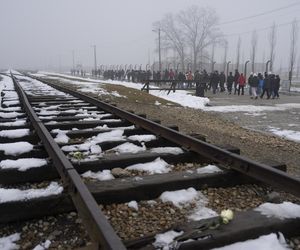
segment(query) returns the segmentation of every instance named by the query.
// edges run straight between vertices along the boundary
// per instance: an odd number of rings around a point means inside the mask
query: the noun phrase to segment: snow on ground
[[[12,250],[19,249],[19,247],[15,242],[20,240],[20,234],[18,233],[16,233],[14,234],[0,238],[0,249],[5,250]]]
[[[132,143],[127,142],[125,143],[120,145],[113,148],[107,151],[114,151],[118,153],[130,153],[135,154],[141,152],[146,151],[146,147],[145,146],[141,146],[141,147],[136,145]]]
[[[262,214],[267,216],[268,217],[275,217],[280,219],[295,218],[300,218],[300,205],[289,202],[284,202],[280,204],[268,203],[266,203],[262,204],[258,207],[253,210],[260,212]]]
[[[178,155],[184,153],[184,152],[181,148],[177,147],[155,147],[157,148],[152,148],[151,147],[150,152],[155,153],[160,153],[171,154]]]
[[[176,246],[176,242],[174,242],[174,239],[179,236],[183,234],[183,230],[182,232],[171,231],[167,231],[167,232],[161,234],[157,234],[155,237],[155,241],[153,244],[153,246],[157,249],[161,249],[165,250],[174,249],[176,249],[172,247],[174,246],[174,247]]]
[[[20,113],[16,112],[12,111],[14,112],[0,112],[0,118],[5,118],[7,119],[12,118],[16,118],[20,116],[24,115],[24,113]]]
[[[17,120],[13,122],[0,122],[0,126],[5,126],[9,127],[14,126],[22,126],[26,124],[26,120]]]
[[[44,241],[46,242],[42,242],[32,249],[35,250],[44,250],[49,248],[51,244],[51,241],[49,240]]]
[[[199,174],[207,174],[219,172],[222,172],[222,170],[216,166],[214,165],[208,165],[204,167],[202,167],[197,169],[196,172]]]
[[[59,79],[65,81],[69,81],[70,83],[84,86],[84,91],[91,91],[95,93],[93,89],[97,88],[96,91],[106,91],[101,88],[98,85],[102,83],[107,84],[113,84],[136,89],[141,90],[144,84],[139,83],[135,83],[123,81],[107,80],[95,80],[87,78],[74,77],[72,76],[61,74],[54,74],[55,76],[52,78]],[[174,92],[176,93],[170,92],[168,96],[167,91],[160,91],[152,90],[149,94],[171,101],[177,103],[183,106],[192,108],[203,109],[205,105],[209,103],[209,98],[204,98],[198,97],[191,95],[189,91],[181,90]],[[71,79],[88,81],[89,85],[81,81],[76,81],[65,79],[59,77],[65,77]],[[46,74],[53,75],[53,74],[44,72]],[[158,105],[157,101],[154,105]],[[91,82],[94,86],[90,84]]]
[[[70,138],[65,134],[68,133],[60,130],[57,134],[55,138],[54,137],[55,142],[60,143],[68,143]]]
[[[91,150],[91,147],[96,145],[98,143],[109,141],[124,141],[125,137],[124,135],[123,137],[124,130],[119,130],[114,130],[107,132],[100,133],[96,136],[89,138],[83,143],[82,144],[78,144],[70,145],[62,147],[62,150],[66,152],[81,151],[86,151]]]
[[[20,171],[25,171],[31,168],[35,168],[47,165],[47,161],[46,159],[32,158],[20,158],[22,159],[12,160],[4,160],[0,161],[0,168],[3,169],[17,169]]]
[[[0,133],[0,137],[9,138],[20,138],[26,136],[30,134],[30,130],[28,129],[17,129],[13,130],[1,130]]]
[[[148,135],[133,135],[128,137],[129,140],[137,141],[142,142],[148,142],[154,140],[156,140],[157,139],[155,135],[151,135],[152,134]]]
[[[191,210],[189,216],[188,214],[188,219],[196,221],[200,220],[217,216],[218,214],[214,211],[209,208],[205,207],[208,202],[208,199],[199,191],[197,191],[193,188],[187,188],[189,189],[185,189],[174,191],[167,191],[161,194],[160,199],[164,202],[170,202],[172,203],[179,208],[185,207],[191,204],[195,204],[193,210]]]
[[[300,132],[298,131],[289,130],[277,128],[270,126],[269,127],[269,131],[277,135],[286,139],[298,142],[300,142]]]
[[[20,190],[18,189],[10,189],[0,188],[0,203],[13,202],[13,201],[26,200],[43,197],[54,195],[58,195],[58,194],[62,193],[63,189],[59,184],[55,182],[51,182],[49,186],[47,188],[35,189]]]
[[[154,160],[154,161],[146,163],[142,163],[133,165],[126,167],[126,169],[131,170],[143,171],[147,172],[151,174],[158,174],[167,173],[171,171],[171,166],[163,160],[160,158],[158,158]]]
[[[189,91],[182,90],[178,90],[174,93],[170,92],[168,96],[167,91],[161,91],[151,90],[150,94],[161,98],[167,100],[177,103],[183,106],[197,109],[201,109],[205,111],[224,112],[245,112],[249,114],[258,113],[268,111],[283,111],[289,109],[296,108],[300,108],[300,104],[296,103],[280,104],[276,104],[273,106],[240,105],[217,106],[211,107],[205,106],[210,103],[208,98],[204,98],[198,97],[191,95]],[[86,78],[77,77],[71,76],[64,74],[56,74],[44,72],[41,72],[42,74],[49,75],[53,78],[71,82],[74,84],[83,85],[91,91],[95,88],[99,89],[104,90],[99,87],[100,83],[109,84],[114,84],[136,89],[140,90],[144,85],[140,83],[135,83],[123,81],[107,80],[97,80]],[[75,80],[75,81],[66,79],[60,77],[64,77]],[[89,82],[88,88],[85,82],[81,82],[83,81]],[[155,105],[160,105],[160,102],[155,102]],[[80,81],[76,81],[77,80],[82,80]]]
[[[82,177],[86,178],[90,178],[95,179],[102,181],[115,179],[113,175],[112,175],[110,170],[102,170],[104,171],[100,171],[95,173],[91,171],[88,171],[82,174]]]
[[[138,210],[138,203],[137,202],[133,200],[134,201],[130,201],[127,205],[128,205],[128,207],[135,209],[137,212]]]
[[[296,108],[300,108],[300,104],[298,103],[289,103],[285,104],[276,104],[273,106],[266,106],[246,105],[233,105],[219,106],[209,107],[205,107],[204,111],[225,112],[246,112],[249,116],[249,113],[256,113],[268,111],[284,111],[290,109]]]
[[[161,202],[170,202],[174,204],[176,206],[180,208],[188,203],[189,203],[195,200],[198,196],[198,192],[193,188],[187,188],[189,189],[185,189],[174,191],[169,191],[163,192],[159,198],[163,201]]]
[[[286,250],[290,249],[286,243],[284,236],[280,233],[278,238],[276,234],[272,232],[272,234],[261,236],[259,238],[242,242],[235,243],[230,245],[219,248],[212,249],[215,250],[254,250],[252,249],[259,250]]]
[[[4,151],[4,154],[7,155],[17,156],[18,155],[29,152],[33,150],[33,145],[27,142],[15,142],[13,143],[1,143],[0,146],[0,151]]]

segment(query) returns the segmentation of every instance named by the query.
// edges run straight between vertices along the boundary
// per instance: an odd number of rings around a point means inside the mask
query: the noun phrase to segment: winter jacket
[[[240,75],[238,79],[238,84],[241,86],[245,86],[246,82],[245,77],[242,75]]]
[[[258,87],[259,83],[259,80],[257,76],[253,76],[251,80],[251,85],[249,86],[254,87]]]

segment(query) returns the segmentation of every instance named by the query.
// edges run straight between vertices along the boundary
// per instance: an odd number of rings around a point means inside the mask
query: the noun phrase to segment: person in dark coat
[[[279,94],[280,82],[281,79],[280,79],[279,75],[276,75],[275,77],[274,90],[274,94],[272,98],[272,99],[279,98]]]
[[[238,80],[240,76],[240,72],[239,74],[238,69],[235,70],[234,81],[234,96],[238,91]]]
[[[184,87],[184,83],[186,79],[185,74],[184,76],[183,72],[179,72],[178,77],[179,85],[178,83],[179,87],[179,88],[183,88]]]
[[[204,90],[203,93],[202,93],[201,89],[201,84],[200,86],[201,80],[201,76],[198,70],[196,70],[196,72],[194,74],[194,81],[196,84],[196,96],[201,96],[203,97]]]
[[[231,94],[232,92],[232,88],[234,80],[234,75],[233,77],[232,72],[230,72],[228,77],[227,78],[227,88],[228,94]]]
[[[261,100],[266,92],[267,95],[267,99],[270,99],[270,95],[271,83],[271,75],[268,75],[265,71],[265,74],[263,86],[263,90],[261,95],[260,96]]]
[[[217,94],[216,93],[218,86],[218,85],[220,81],[220,79],[218,71],[215,71],[212,76],[212,81],[211,79],[212,86],[213,94]]]
[[[226,78],[224,72],[221,72],[219,76],[220,80],[220,91],[223,92],[225,91],[225,86],[224,88]]]
[[[203,86],[205,91],[207,91],[208,86],[207,86],[209,82],[210,81],[209,76],[206,70],[204,68],[201,74],[201,85]]]
[[[249,91],[249,95],[252,96],[252,87],[253,83],[252,85],[253,76],[253,72],[252,71],[248,79]]]

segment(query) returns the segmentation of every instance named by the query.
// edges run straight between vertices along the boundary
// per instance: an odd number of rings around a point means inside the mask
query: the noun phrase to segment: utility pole
[[[160,73],[162,69],[161,56],[161,30],[159,27],[158,30],[151,30],[154,32],[158,32],[158,45],[159,61],[159,69]]]
[[[161,60],[161,30],[159,27],[158,32],[159,46],[159,71],[163,70],[162,69]]]
[[[73,70],[75,70],[75,54],[74,50],[72,50],[72,54],[73,64]]]
[[[91,46],[94,48],[94,69],[96,73],[97,70],[97,64],[96,51],[96,45]]]

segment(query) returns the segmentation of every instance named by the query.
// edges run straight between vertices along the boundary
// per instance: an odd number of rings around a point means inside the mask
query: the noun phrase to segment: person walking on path
[[[234,80],[234,75],[233,77],[232,72],[230,72],[228,77],[227,78],[227,89],[229,96],[232,92],[232,88]]]
[[[244,95],[244,89],[246,82],[245,78],[243,74],[244,73],[241,73],[238,79],[238,95],[240,95],[240,90],[242,90],[241,96],[242,95]]]
[[[237,69],[235,70],[234,81],[234,95],[237,93],[238,89],[238,80],[240,76],[240,75]]]
[[[274,90],[274,94],[272,98],[273,99],[275,99],[275,96],[278,100],[279,96],[280,80],[281,80],[279,76],[280,75],[276,75],[275,77]]]
[[[267,99],[270,99],[270,93],[271,83],[270,74],[269,76],[266,72],[265,75],[263,86],[263,90],[261,95],[260,96],[261,100],[263,98],[265,93],[267,94]]]
[[[257,74],[254,73],[252,78],[251,81],[251,86],[250,84],[252,96],[251,95],[252,100],[253,98],[256,99],[258,98],[257,91],[258,86],[259,84],[259,80]]]

